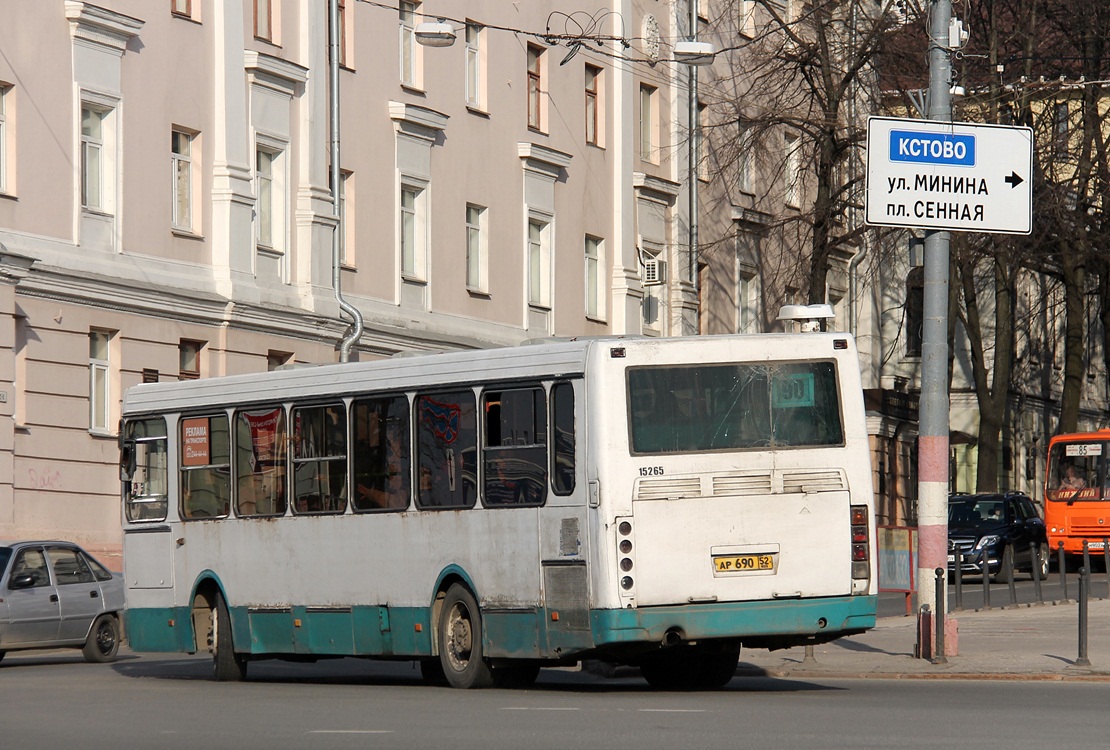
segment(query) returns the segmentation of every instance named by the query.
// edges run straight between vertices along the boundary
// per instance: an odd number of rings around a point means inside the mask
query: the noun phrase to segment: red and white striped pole
[[[949,233],[945,231],[928,231],[925,238],[921,389],[918,453],[918,519],[917,606],[936,600],[935,569],[947,569],[947,520],[949,476],[948,313],[949,285]],[[934,0],[930,24],[928,120],[951,122],[951,97],[952,75],[948,33],[951,14],[951,0]],[[918,654],[929,653],[927,633],[919,633]]]

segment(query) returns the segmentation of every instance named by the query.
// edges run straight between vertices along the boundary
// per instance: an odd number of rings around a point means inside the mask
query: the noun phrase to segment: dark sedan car
[[[81,648],[87,662],[105,662],[116,658],[120,639],[120,618],[124,609],[124,587],[122,575],[111,572],[76,544],[59,541],[31,541],[9,542],[0,541],[0,659],[9,651],[32,649]]]
[[[950,575],[954,573],[956,552],[961,553],[963,573],[982,573],[982,565],[985,557],[989,573],[997,581],[1007,581],[1012,571],[1026,571],[1032,575],[1034,559],[1031,543],[1036,545],[1041,578],[1047,578],[1050,560],[1045,526],[1032,500],[1023,493],[1010,492],[967,495],[951,495],[949,502],[948,529],[948,569]]]

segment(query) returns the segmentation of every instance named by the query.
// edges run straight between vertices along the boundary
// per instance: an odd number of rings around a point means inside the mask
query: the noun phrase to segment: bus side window
[[[551,466],[551,475],[553,491],[557,495],[570,495],[575,489],[575,451],[576,443],[573,387],[571,383],[563,382],[554,384],[551,390],[552,455]]]
[[[183,519],[198,519],[227,517],[230,506],[230,440],[228,419],[225,414],[211,416],[186,418],[181,421],[181,514]]]
[[[124,426],[124,441],[130,453],[129,462],[131,471],[124,483],[125,512],[129,522],[164,521],[167,514],[168,483],[167,434],[165,420],[159,417],[133,421]]]
[[[285,413],[282,406],[241,412],[236,415],[236,513],[241,516],[266,515],[284,515],[286,508],[286,444]]]
[[[470,389],[450,392],[419,395],[416,400],[416,429],[417,507],[424,509],[472,508],[476,500],[476,411],[474,394]]]
[[[336,514],[345,512],[347,496],[347,423],[345,406],[340,403],[321,406],[294,408],[293,416],[294,511],[300,513],[325,513]]]
[[[410,472],[411,448],[408,401],[404,395],[355,401],[352,410],[352,432],[354,444],[352,458],[355,491],[352,498],[355,511],[388,510],[403,510],[408,507],[411,489]]]
[[[541,505],[546,501],[548,460],[547,449],[547,418],[545,393],[541,387],[488,392],[483,395],[484,423],[482,458],[483,462],[483,501],[486,506],[521,505]]]

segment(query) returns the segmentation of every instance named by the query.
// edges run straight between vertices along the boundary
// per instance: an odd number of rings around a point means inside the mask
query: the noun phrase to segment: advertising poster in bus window
[[[252,472],[258,473],[267,468],[274,466],[276,457],[277,435],[280,428],[283,412],[280,407],[268,411],[248,413],[243,414],[249,426],[252,450],[249,459]]]
[[[182,466],[205,466],[210,464],[209,418],[190,418],[182,421]]]

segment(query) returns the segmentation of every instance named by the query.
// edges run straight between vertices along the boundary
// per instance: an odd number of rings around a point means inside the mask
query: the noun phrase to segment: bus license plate
[[[1096,549],[1100,550],[1104,549],[1105,543],[1102,541],[1088,541],[1088,549]]]
[[[777,555],[773,554],[747,554],[745,555],[718,555],[713,557],[715,571],[719,573],[729,573],[753,571],[774,571],[776,567]]]

